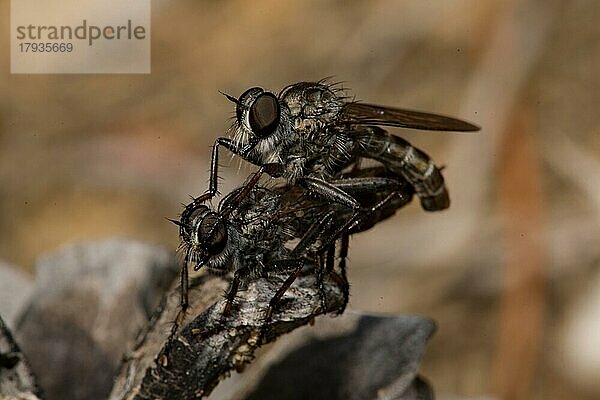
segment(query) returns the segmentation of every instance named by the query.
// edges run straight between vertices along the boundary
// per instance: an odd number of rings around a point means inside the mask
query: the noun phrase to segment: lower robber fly
[[[341,313],[347,302],[348,292],[345,270],[349,235],[369,229],[382,220],[388,218],[412,199],[415,188],[382,167],[359,169],[339,176],[340,180],[333,180],[342,190],[355,196],[361,206],[359,211],[309,195],[302,187],[285,185],[269,189],[256,185],[259,174],[255,174],[245,185],[227,195],[220,203],[216,211],[193,202],[184,209],[180,221],[172,221],[180,226],[181,245],[180,250],[184,258],[181,273],[181,310],[173,331],[177,331],[188,305],[188,264],[193,264],[195,271],[204,268],[217,274],[233,273],[233,279],[226,296],[227,302],[222,314],[226,315],[231,311],[239,286],[249,279],[268,276],[270,272],[290,271],[288,278],[273,297],[265,314],[265,325],[269,322],[276,306],[286,291],[300,274],[306,264],[315,264],[317,273],[333,273],[335,254],[335,242],[340,239],[339,281],[345,298]],[[319,279],[320,293],[324,292]]]

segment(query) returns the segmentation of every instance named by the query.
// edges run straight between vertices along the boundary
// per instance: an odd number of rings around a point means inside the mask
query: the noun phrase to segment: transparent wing
[[[469,132],[480,130],[478,126],[465,121],[450,117],[441,115],[417,111],[393,108],[371,104],[359,103],[348,103],[343,108],[338,121],[342,123],[368,125],[389,126],[400,127],[424,130],[449,131]]]

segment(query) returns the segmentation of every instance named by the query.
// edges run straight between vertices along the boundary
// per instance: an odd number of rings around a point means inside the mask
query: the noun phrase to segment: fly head
[[[182,241],[188,245],[191,250],[192,260],[195,264],[194,269],[199,270],[210,258],[219,254],[226,248],[228,236],[226,220],[221,217],[205,205],[201,205],[190,212],[183,212],[180,227],[180,234]]]
[[[260,139],[267,137],[275,131],[280,121],[280,106],[277,97],[272,93],[264,91],[262,88],[255,87],[248,90],[241,95],[236,108],[236,116],[239,124],[247,124],[255,136]]]

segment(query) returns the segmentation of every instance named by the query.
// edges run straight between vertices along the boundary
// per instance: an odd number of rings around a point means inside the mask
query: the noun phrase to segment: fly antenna
[[[168,218],[164,218],[176,225],[181,227],[190,228],[190,226],[181,222],[180,221]]]
[[[223,95],[230,101],[236,104],[236,105],[240,105],[240,103],[238,99],[230,95],[219,90],[219,93]]]

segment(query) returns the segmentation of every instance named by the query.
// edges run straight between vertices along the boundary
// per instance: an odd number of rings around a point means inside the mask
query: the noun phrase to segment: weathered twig
[[[173,287],[156,312],[150,323],[134,343],[131,332],[145,325],[145,312],[165,286],[163,282],[172,278],[172,261],[163,250],[133,242],[115,240],[67,247],[39,264],[35,295],[15,334],[28,355],[47,399],[104,399],[109,392],[119,357],[131,342],[133,349],[125,356],[111,399],[188,398],[207,394],[233,369],[240,370],[253,358],[269,301],[286,277],[284,273],[254,280],[240,291],[230,315],[225,319],[220,316],[225,303],[223,293],[230,283],[227,278],[205,275],[193,280],[190,294],[191,306],[181,328],[172,341],[168,341],[175,317],[179,310],[179,286]],[[315,329],[306,329],[294,335],[286,335],[243,374],[220,385],[215,396],[232,400],[247,398],[327,399],[382,398],[401,400],[432,398],[429,387],[416,376],[425,345],[434,328],[433,322],[423,317],[373,317],[349,313],[340,318],[319,320]],[[264,332],[266,341],[271,341],[284,333],[311,322],[321,311],[321,300],[314,270],[309,270],[292,285],[273,314],[272,324]],[[343,299],[336,277],[331,275],[324,280],[328,312],[337,310]],[[5,367],[0,378],[4,384],[13,362],[21,362],[20,352],[5,344],[1,349]],[[0,387],[0,396],[14,396],[14,385],[7,389]],[[25,378],[32,375],[24,364],[25,370],[15,370]]]
[[[0,317],[0,396],[4,399],[19,399],[36,400],[40,398],[40,391],[37,383],[25,358],[2,319]]]
[[[251,282],[240,293],[231,314],[224,318],[221,313],[225,305],[223,294],[228,284],[227,280],[217,276],[205,275],[197,279],[190,291],[190,308],[179,332],[169,341],[169,332],[179,310],[179,287],[173,288],[155,315],[148,329],[140,335],[138,342],[125,358],[119,375],[113,388],[110,399],[175,399],[201,397],[209,394],[219,381],[233,370],[241,371],[246,363],[252,360],[254,351],[263,343],[271,342],[284,333],[309,323],[318,315],[324,313],[320,306],[320,297],[314,274],[298,277],[292,287],[286,292],[267,329],[262,330],[269,301],[285,279],[286,275],[274,275],[266,279],[258,279]],[[327,313],[338,309],[343,301],[343,294],[333,277],[325,277],[324,281],[327,300]]]

